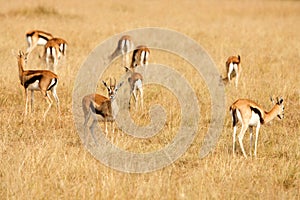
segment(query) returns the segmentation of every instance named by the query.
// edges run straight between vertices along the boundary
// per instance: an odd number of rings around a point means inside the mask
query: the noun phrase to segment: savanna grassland
[[[0,199],[300,199],[300,88],[300,1],[112,1],[22,1],[2,1],[0,11],[0,56],[1,62],[0,85]],[[210,95],[202,77],[195,74],[189,64],[180,58],[166,55],[157,51],[151,52],[150,63],[162,63],[173,67],[189,81],[194,90],[201,108],[198,134],[184,155],[172,164],[162,169],[142,174],[120,172],[105,166],[91,155],[84,147],[75,127],[72,109],[72,94],[77,73],[88,55],[101,42],[114,35],[128,30],[145,27],[158,27],[171,29],[184,34],[196,41],[208,52],[221,74],[225,75],[225,60],[232,55],[241,54],[242,72],[237,90],[232,83],[225,88],[226,111],[237,98],[248,98],[260,103],[267,111],[272,108],[269,96],[283,96],[285,106],[285,118],[281,120],[275,119],[269,124],[262,126],[259,137],[257,158],[243,158],[238,144],[235,157],[232,156],[232,126],[230,114],[226,112],[222,133],[214,150],[203,159],[199,159],[199,152],[210,121]],[[58,71],[59,78],[58,95],[60,97],[61,119],[57,115],[55,105],[50,111],[45,122],[41,119],[47,104],[39,93],[35,93],[35,112],[24,119],[25,94],[18,78],[17,60],[11,53],[27,47],[24,33],[33,29],[45,30],[68,41],[69,45],[66,59],[60,63]],[[145,110],[131,114],[137,124],[146,125],[150,119],[147,111],[152,104],[161,104],[167,112],[167,121],[160,133],[149,139],[135,139],[117,130],[113,136],[110,132],[107,137],[114,140],[119,147],[137,153],[154,151],[167,145],[176,134],[180,121],[180,108],[175,96],[164,88],[158,88],[148,85],[145,89]],[[44,69],[46,64],[37,57],[44,50],[41,46],[31,53],[26,69]],[[125,71],[118,66],[122,58],[117,58],[99,80],[114,76],[118,79]],[[249,133],[247,132],[244,141],[245,151],[249,153]],[[105,88],[99,83],[97,93],[106,94]]]

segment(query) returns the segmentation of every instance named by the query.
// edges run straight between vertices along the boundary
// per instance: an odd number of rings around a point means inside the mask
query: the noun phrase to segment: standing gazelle
[[[124,67],[127,67],[129,62],[129,58],[130,50],[131,52],[134,48],[134,44],[132,39],[131,36],[127,35],[124,35],[119,39],[117,48],[116,49],[112,54],[110,57],[110,59],[114,59],[120,52],[122,54],[123,64]]]
[[[235,86],[237,89],[238,85],[238,81],[241,70],[241,63],[240,65],[241,60],[240,55],[236,56],[231,56],[227,59],[226,64],[227,78],[230,83],[231,79],[231,78],[236,77],[235,80]]]
[[[132,60],[130,67],[131,68],[136,68],[138,66],[142,66],[146,67],[148,65],[149,59],[150,51],[146,46],[142,45],[140,45],[133,51]]]
[[[66,57],[67,42],[63,39],[59,38],[52,38],[46,43],[45,48],[44,56],[46,61],[47,67],[47,69],[54,71],[56,73],[57,70],[56,69],[58,64],[58,60],[63,56]],[[50,61],[53,63],[51,68],[51,64]]]
[[[56,89],[58,81],[58,79],[57,75],[52,72],[48,70],[24,70],[24,66],[26,65],[27,59],[27,53],[25,54],[20,50],[18,55],[17,56],[18,65],[19,71],[19,78],[22,86],[24,87],[25,91],[26,99],[25,112],[25,116],[27,115],[29,96],[28,90],[29,91],[30,89],[31,93],[31,111],[33,111],[34,91],[41,91],[42,95],[45,97],[48,104],[48,108],[46,110],[44,114],[44,121],[45,119],[47,114],[51,107],[53,102],[48,92],[51,91],[52,94],[55,99],[56,100],[58,113],[60,114],[59,101],[58,97],[56,93]]]
[[[128,80],[130,87],[130,91],[129,106],[129,110],[131,106],[130,102],[131,102],[132,95],[134,97],[135,105],[135,109],[137,109],[138,102],[138,98],[137,91],[139,91],[140,101],[141,107],[143,111],[143,77],[141,74],[134,71],[134,68],[130,69],[126,67],[125,68],[126,72],[129,72],[130,74],[130,78],[129,76]]]
[[[94,94],[86,95],[82,100],[82,105],[84,116],[85,121],[84,122],[84,131],[86,130],[87,124],[91,115],[92,115],[93,121],[90,127],[91,134],[95,142],[97,143],[97,141],[94,134],[94,127],[97,123],[98,119],[97,114],[99,117],[99,115],[104,119],[105,127],[105,131],[106,135],[108,133],[107,126],[107,122],[110,121],[112,126],[112,131],[114,134],[114,122],[119,109],[118,104],[117,106],[116,98],[118,89],[122,86],[124,82],[119,83],[116,87],[116,79],[114,79],[114,83],[113,84],[110,78],[110,85],[108,86],[106,82],[102,81],[105,87],[107,88],[109,97],[106,97],[99,94]]]
[[[49,33],[43,31],[37,30],[33,30],[26,33],[26,38],[28,45],[28,47],[26,52],[29,55],[34,48],[39,45],[44,46],[48,41],[49,40],[53,38],[53,35]]]
[[[282,98],[278,99],[278,97],[276,104],[272,98],[271,100],[274,105],[272,109],[268,112],[264,111],[264,109],[253,101],[246,99],[239,99],[233,103],[230,107],[230,111],[232,116],[233,124],[233,155],[235,155],[235,151],[236,131],[237,127],[236,126],[239,120],[241,122],[242,126],[240,133],[238,136],[240,146],[244,156],[247,158],[243,145],[242,141],[245,133],[249,126],[250,136],[250,156],[253,156],[251,151],[252,147],[252,137],[253,127],[256,126],[255,150],[254,152],[255,158],[257,154],[257,145],[260,126],[261,124],[265,124],[273,120],[277,115],[279,119],[282,119],[284,115],[284,107]]]

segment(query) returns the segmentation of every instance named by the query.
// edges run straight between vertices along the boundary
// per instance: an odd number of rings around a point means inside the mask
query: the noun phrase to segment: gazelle
[[[51,107],[53,102],[48,92],[51,91],[52,94],[55,99],[57,106],[57,110],[60,115],[59,100],[56,92],[57,82],[58,84],[58,79],[57,75],[52,72],[48,70],[24,70],[24,66],[26,65],[27,61],[27,54],[29,53],[24,54],[20,49],[18,56],[17,54],[17,58],[19,71],[19,78],[22,86],[24,87],[25,91],[26,100],[25,111],[25,116],[27,115],[28,109],[29,94],[28,91],[31,91],[31,112],[33,112],[34,95],[34,91],[40,91],[44,97],[45,97],[48,104],[48,107],[45,112],[43,117],[45,121],[47,114]]]
[[[226,64],[227,78],[230,83],[231,79],[231,78],[236,77],[235,80],[235,86],[237,89],[238,85],[238,81],[241,70],[241,60],[240,55],[236,56],[231,56],[227,59]]]
[[[233,124],[233,155],[235,155],[235,151],[236,131],[237,127],[236,126],[239,120],[241,122],[242,126],[240,133],[238,137],[240,146],[244,156],[247,158],[243,145],[242,141],[245,133],[249,126],[250,136],[250,156],[253,156],[251,151],[252,147],[252,137],[253,127],[256,126],[255,150],[254,152],[255,158],[257,154],[257,149],[258,137],[261,124],[265,124],[273,120],[277,115],[280,120],[284,117],[284,107],[282,98],[278,99],[276,103],[271,97],[271,100],[274,105],[272,109],[268,113],[260,106],[256,103],[250,100],[246,99],[239,99],[233,103],[230,107],[230,111],[232,116]]]
[[[66,55],[67,43],[64,39],[58,38],[52,38],[46,43],[45,48],[44,56],[46,61],[47,67],[47,69],[51,70],[55,72],[58,64],[58,60],[63,56],[65,57]],[[51,66],[50,60],[53,63],[51,68],[50,64]]]
[[[53,35],[50,33],[45,32],[43,31],[37,30],[33,30],[26,33],[26,38],[28,45],[28,47],[26,52],[29,55],[34,48],[39,45],[44,46],[48,41],[49,40],[53,38]]]
[[[134,68],[130,69],[126,67],[125,68],[126,72],[130,73],[130,78],[129,76],[128,80],[130,87],[130,91],[129,106],[129,110],[131,106],[131,99],[133,95],[135,103],[135,108],[137,108],[138,100],[137,90],[138,92],[139,90],[140,101],[141,107],[143,111],[143,77],[141,74],[134,71]]]
[[[140,45],[133,51],[132,60],[130,67],[132,68],[136,68],[138,66],[145,66],[145,68],[148,64],[149,59],[150,51],[146,46],[142,45]]]
[[[107,88],[109,97],[106,97],[99,94],[91,94],[84,97],[83,97],[82,101],[82,105],[84,116],[85,121],[84,122],[84,132],[86,129],[89,119],[91,115],[93,119],[93,121],[90,127],[91,134],[95,142],[97,143],[97,141],[94,134],[94,127],[97,123],[98,119],[97,115],[102,117],[104,119],[105,127],[105,132],[107,135],[108,131],[107,126],[107,122],[110,121],[112,126],[112,131],[114,134],[114,122],[119,109],[118,104],[117,106],[116,98],[118,89],[122,86],[124,82],[119,83],[116,87],[116,79],[114,79],[114,83],[113,84],[110,78],[110,85],[108,86],[106,82],[102,81],[105,87]]]
[[[134,43],[130,35],[124,35],[119,39],[117,48],[116,49],[112,54],[110,57],[110,59],[114,59],[120,52],[122,54],[123,64],[124,67],[127,67],[129,62],[129,58],[130,50],[131,52],[134,48]]]

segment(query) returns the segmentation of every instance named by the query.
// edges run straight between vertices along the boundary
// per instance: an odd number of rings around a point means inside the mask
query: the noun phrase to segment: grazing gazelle
[[[129,110],[131,106],[130,102],[133,95],[135,103],[135,107],[137,110],[138,98],[137,91],[139,91],[140,101],[141,107],[143,111],[143,77],[140,73],[134,72],[134,68],[130,69],[126,67],[125,68],[126,72],[129,72],[130,74],[130,78],[129,76],[128,80],[130,87],[130,91],[129,106]]]
[[[231,79],[231,78],[236,77],[235,80],[235,86],[237,89],[238,85],[238,81],[241,70],[241,63],[240,65],[241,60],[240,55],[236,56],[231,56],[227,59],[226,64],[227,78],[230,83]]]
[[[119,83],[116,87],[116,79],[114,79],[114,83],[113,84],[110,78],[110,85],[108,86],[106,82],[102,81],[105,87],[107,88],[109,97],[106,97],[99,94],[94,94],[86,95],[82,100],[82,104],[85,122],[84,120],[84,131],[86,130],[87,124],[91,115],[92,115],[93,121],[90,127],[91,134],[95,142],[97,143],[97,141],[94,134],[94,127],[97,123],[98,119],[97,115],[99,115],[104,119],[105,125],[105,131],[106,135],[108,133],[107,126],[107,122],[110,121],[112,126],[112,131],[114,134],[114,122],[119,109],[118,104],[117,106],[116,98],[118,89],[122,86],[124,82]]]
[[[138,66],[145,66],[145,68],[148,64],[149,59],[150,51],[146,46],[142,45],[140,45],[133,51],[132,60],[130,67],[131,68],[136,68]]]
[[[65,57],[66,55],[67,43],[64,39],[58,38],[52,38],[46,43],[45,48],[44,56],[46,61],[47,67],[47,69],[54,71],[56,74],[56,69],[58,64],[58,60],[63,56]],[[50,60],[53,63],[51,68]]]
[[[245,133],[249,126],[250,136],[250,154],[252,157],[251,147],[252,149],[252,136],[253,129],[254,125],[256,128],[255,149],[254,154],[256,158],[257,152],[257,146],[259,131],[261,124],[265,124],[273,120],[277,115],[280,120],[284,117],[284,107],[282,98],[278,99],[276,103],[271,97],[271,99],[274,105],[272,109],[268,112],[266,111],[260,106],[256,103],[250,100],[246,99],[239,99],[233,103],[230,107],[230,111],[232,116],[233,124],[233,155],[235,155],[235,147],[237,123],[240,121],[242,125],[240,133],[238,136],[240,146],[244,156],[247,158],[243,145],[242,141]]]
[[[52,105],[53,102],[48,92],[51,91],[52,94],[55,99],[57,106],[57,110],[60,115],[59,100],[56,92],[57,82],[58,84],[58,79],[57,75],[52,72],[48,70],[24,70],[24,66],[26,65],[27,59],[27,53],[25,54],[20,50],[18,55],[17,56],[18,65],[19,71],[19,77],[21,84],[24,88],[25,90],[26,99],[25,112],[25,116],[27,115],[29,96],[28,90],[29,91],[31,91],[31,111],[33,111],[34,91],[40,91],[44,97],[45,97],[48,104],[48,108],[46,110],[44,114],[44,121],[45,119],[47,114]]]
[[[49,40],[53,38],[53,35],[49,33],[43,31],[37,30],[33,30],[26,33],[26,38],[28,45],[28,47],[26,52],[29,55],[34,48],[39,45],[44,46],[48,41]]]
[[[127,35],[124,35],[119,39],[117,48],[116,49],[112,54],[110,57],[110,59],[114,59],[119,53],[121,53],[123,57],[123,66],[126,67],[127,67],[129,62],[129,58],[130,50],[131,52],[134,48],[134,44],[132,39],[131,36]]]

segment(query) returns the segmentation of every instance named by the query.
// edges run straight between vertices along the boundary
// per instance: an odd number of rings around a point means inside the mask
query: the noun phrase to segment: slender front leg
[[[29,98],[28,94],[28,90],[26,87],[25,92],[25,116],[27,116],[28,112],[28,103],[29,99],[27,98]]]
[[[237,128],[235,125],[233,128],[233,156],[235,156],[235,150],[236,136],[236,132]]]
[[[256,133],[255,146],[255,150],[254,155],[256,158],[257,154],[257,150],[258,140],[260,125],[260,123],[258,123],[256,129]]]
[[[97,118],[93,117],[94,118],[92,123],[90,127],[90,131],[92,136],[95,143],[95,144],[99,144],[98,143],[94,134],[94,126],[96,126],[97,122]]]

